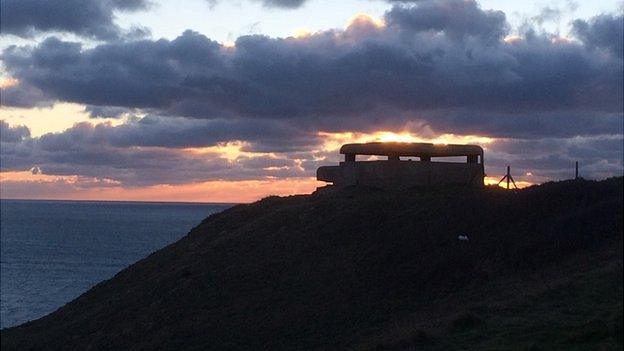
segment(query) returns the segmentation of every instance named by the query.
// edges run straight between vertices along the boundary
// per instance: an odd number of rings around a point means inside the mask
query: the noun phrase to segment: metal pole
[[[575,164],[575,179],[578,179],[579,177],[578,173],[579,175],[578,161],[576,161]]]
[[[510,176],[511,178],[510,171],[510,167],[508,164],[507,169],[507,176],[506,174],[507,180],[507,189],[511,188],[510,187]]]

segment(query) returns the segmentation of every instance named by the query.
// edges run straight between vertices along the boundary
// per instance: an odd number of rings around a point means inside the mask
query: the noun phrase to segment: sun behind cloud
[[[365,13],[358,13],[353,16],[347,21],[346,28],[349,28],[353,26],[371,25],[377,28],[381,28],[385,26],[383,19],[377,18]]]
[[[439,135],[434,137],[424,137],[408,131],[397,132],[389,131],[379,131],[371,133],[345,132],[336,133],[322,132],[317,133],[324,139],[322,150],[330,151],[339,149],[343,144],[352,143],[381,142],[418,142],[438,144],[478,144],[482,146],[492,143],[495,139],[490,137],[473,135],[460,135],[448,133]]]

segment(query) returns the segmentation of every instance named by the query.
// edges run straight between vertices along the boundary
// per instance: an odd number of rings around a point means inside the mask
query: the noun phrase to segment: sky
[[[593,1],[347,0],[189,0],[184,2],[163,0],[0,0],[0,198],[224,202],[249,202],[266,196],[308,193],[325,183],[315,181],[316,167],[338,163],[340,145],[350,142],[391,141],[480,144],[485,148],[486,182],[497,182],[510,164],[515,179],[523,186],[574,177],[574,162],[579,161],[581,176],[593,180],[624,174],[623,52],[623,1]]]

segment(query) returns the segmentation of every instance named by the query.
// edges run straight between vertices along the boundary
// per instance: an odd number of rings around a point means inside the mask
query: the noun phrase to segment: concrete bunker
[[[417,186],[450,185],[483,186],[484,172],[484,156],[483,149],[477,145],[432,144],[426,143],[373,142],[373,143],[346,144],[341,147],[340,153],[345,155],[345,159],[336,166],[325,166],[317,168],[317,179],[338,186],[363,185],[389,189],[396,188],[407,188]],[[387,160],[356,161],[357,155],[372,156],[386,156]],[[431,158],[453,158],[452,160],[465,157],[465,162],[439,162]],[[401,157],[413,157],[419,160],[401,160]]]

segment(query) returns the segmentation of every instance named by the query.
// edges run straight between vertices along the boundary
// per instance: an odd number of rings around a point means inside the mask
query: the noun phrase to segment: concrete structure
[[[346,144],[341,147],[340,153],[345,155],[345,160],[337,166],[324,166],[317,169],[317,179],[323,181],[331,183],[336,186],[362,185],[379,187],[388,189],[407,188],[417,186],[444,185],[452,184],[474,186],[483,186],[484,172],[484,158],[483,149],[477,145],[439,145],[427,143],[367,143],[363,144]],[[387,160],[356,161],[356,155],[379,156],[386,156]],[[437,158],[453,157],[452,161],[457,161],[461,157],[463,162],[441,162]],[[415,157],[419,160],[402,160],[401,157]]]

